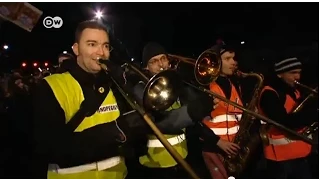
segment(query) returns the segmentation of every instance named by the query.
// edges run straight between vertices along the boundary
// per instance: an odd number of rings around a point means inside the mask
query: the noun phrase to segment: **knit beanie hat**
[[[289,58],[281,60],[274,64],[274,69],[277,74],[284,73],[282,72],[286,72],[296,69],[300,69],[302,66],[301,60],[300,62],[296,57],[292,57],[294,58]]]
[[[166,50],[159,44],[155,42],[150,42],[146,45],[145,46],[143,50],[142,59],[142,67],[146,67],[148,63],[148,62],[151,58],[160,54],[167,54]]]

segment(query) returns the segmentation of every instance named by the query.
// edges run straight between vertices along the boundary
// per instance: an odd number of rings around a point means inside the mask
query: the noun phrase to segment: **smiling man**
[[[127,173],[123,152],[123,146],[130,141],[132,136],[127,134],[135,129],[130,126],[128,117],[130,116],[130,122],[137,122],[135,125],[143,121],[138,114],[132,113],[128,116],[123,116],[125,106],[113,88],[110,78],[102,69],[99,64],[98,59],[109,59],[110,53],[109,35],[105,26],[96,21],[86,21],[79,24],[76,30],[73,48],[77,63],[67,72],[46,77],[36,89],[34,99],[34,122],[35,156],[37,161],[34,162],[36,173],[39,177],[39,171],[44,172],[40,178],[68,178],[77,179],[81,178],[96,179],[122,179],[126,177]]]

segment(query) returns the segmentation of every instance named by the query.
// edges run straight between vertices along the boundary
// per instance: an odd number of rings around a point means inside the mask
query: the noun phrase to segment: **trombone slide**
[[[247,109],[232,101],[222,96],[202,87],[199,87],[187,82],[185,82],[185,83],[194,88],[201,91],[206,93],[210,96],[216,98],[217,98],[227,103],[240,109],[244,112],[245,112],[266,122],[273,125],[279,129],[285,131],[291,135],[300,139],[312,145],[317,144],[319,143],[313,141],[307,137],[300,134],[278,123],[272,120],[253,111]]]
[[[174,159],[183,167],[192,178],[196,179],[200,179],[190,166],[180,155],[173,147],[168,141],[165,137],[153,122],[151,119],[142,107],[140,107],[138,103],[130,98],[128,94],[124,92],[122,88],[120,86],[112,77],[112,75],[110,75],[113,82],[116,86],[119,91],[133,109],[134,109],[140,113],[145,121],[150,127],[153,131],[157,137],[167,150]],[[100,63],[101,68],[107,73],[108,73],[108,69],[106,65],[102,63]]]

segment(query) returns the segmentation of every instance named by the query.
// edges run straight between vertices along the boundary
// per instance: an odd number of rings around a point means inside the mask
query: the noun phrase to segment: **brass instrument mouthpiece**
[[[237,70],[235,71],[235,75],[241,77],[245,77],[245,73],[241,72],[243,71]]]

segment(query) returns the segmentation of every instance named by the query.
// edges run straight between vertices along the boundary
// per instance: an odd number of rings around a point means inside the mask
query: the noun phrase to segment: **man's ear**
[[[72,47],[72,49],[75,55],[78,56],[79,54],[79,47],[78,43],[74,43]]]

